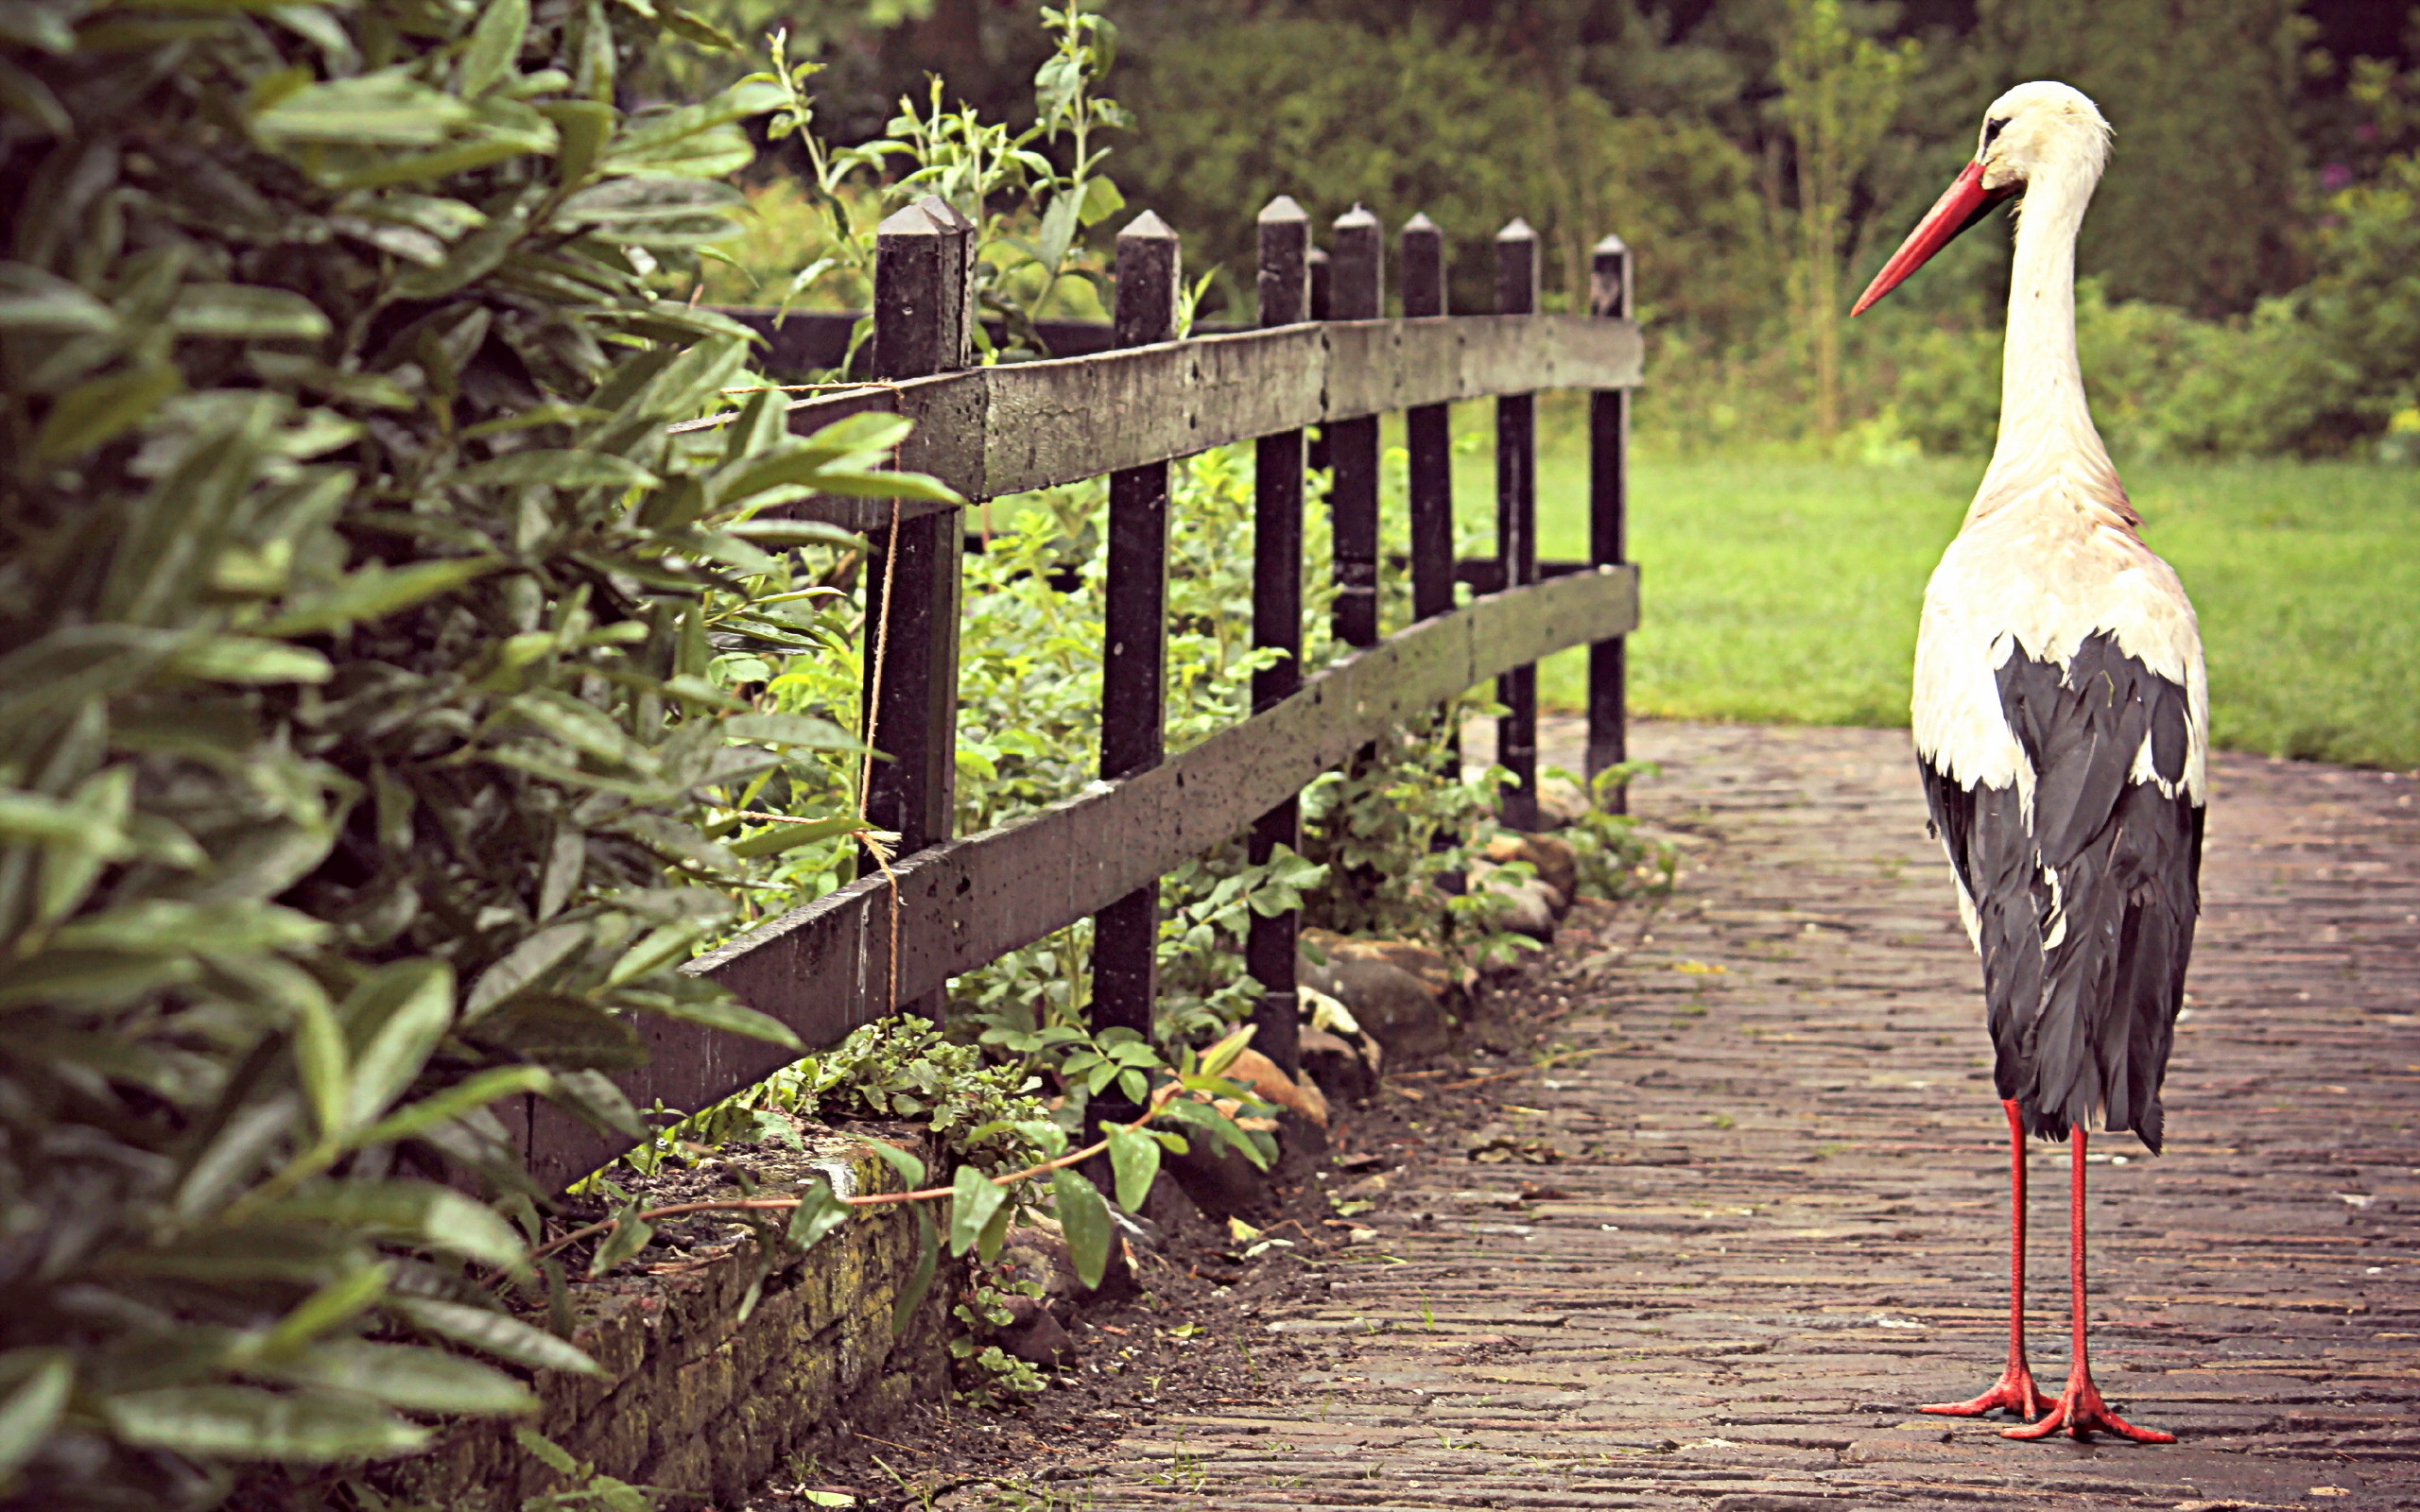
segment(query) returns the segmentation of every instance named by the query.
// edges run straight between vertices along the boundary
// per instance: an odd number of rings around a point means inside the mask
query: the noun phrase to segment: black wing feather
[[[2037,779],[2030,816],[2014,788],[1962,788],[1946,774],[1923,764],[1928,809],[1976,913],[1999,1095],[2019,1101],[2031,1131],[2056,1139],[2098,1114],[2108,1129],[2132,1129],[2155,1152],[2164,1135],[2160,1091],[2193,940],[2204,815],[2181,788],[2188,746],[2186,690],[2125,654],[2106,633],[2087,637],[2066,667],[2015,651],[1997,673],[2003,712]],[[2148,734],[2153,769],[2173,793],[2133,776]]]

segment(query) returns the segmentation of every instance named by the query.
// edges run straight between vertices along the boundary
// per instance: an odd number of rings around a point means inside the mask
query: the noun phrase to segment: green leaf
[[[411,1424],[355,1396],[317,1392],[283,1393],[237,1385],[215,1384],[140,1391],[107,1398],[97,1404],[102,1417],[118,1438],[130,1444],[203,1457],[233,1460],[279,1460],[305,1464],[393,1457],[424,1449],[434,1435]]]
[[[256,637],[221,635],[205,639],[177,653],[168,663],[170,671],[204,681],[257,685],[325,682],[334,673],[327,658],[314,650]]]
[[[348,1096],[347,1127],[354,1129],[383,1115],[413,1081],[453,1021],[454,983],[451,967],[439,960],[422,958],[392,963],[372,971],[347,997],[340,1011],[355,1052]]]
[[[855,816],[842,815],[810,822],[777,824],[767,832],[728,844],[727,848],[733,855],[745,859],[761,858],[840,834],[853,833],[869,827],[866,821]]]
[[[1067,1241],[1079,1280],[1088,1288],[1098,1288],[1104,1276],[1115,1229],[1106,1202],[1091,1182],[1073,1168],[1063,1168],[1054,1174],[1053,1190],[1062,1228]]]
[[[611,224],[625,227],[651,220],[683,220],[707,215],[737,212],[745,206],[745,197],[731,185],[706,179],[634,177],[614,178],[569,197],[557,214],[559,222],[566,226]]]
[[[0,57],[0,109],[24,120],[44,134],[54,138],[68,137],[74,130],[74,122],[50,88],[39,77],[19,67],[15,62]],[[17,9],[28,11],[37,9],[32,5],[21,5]]]
[[[470,106],[417,80],[400,66],[371,74],[312,85],[285,94],[252,116],[253,135],[271,150],[284,150],[306,144],[376,147],[427,147],[442,143],[453,129],[471,119]]]
[[[385,1297],[393,1272],[390,1263],[360,1265],[316,1289],[273,1327],[262,1341],[260,1351],[268,1356],[297,1349],[349,1321]]]
[[[323,997],[299,1002],[292,1041],[297,1068],[322,1139],[338,1140],[347,1130],[349,1057],[342,1029]]]
[[[493,1067],[397,1111],[375,1124],[355,1131],[348,1143],[358,1148],[417,1136],[506,1096],[527,1093],[548,1094],[556,1090],[557,1076],[538,1065]]]
[[[1108,1143],[1119,1206],[1131,1212],[1140,1212],[1155,1180],[1161,1161],[1162,1146],[1145,1130],[1115,1124],[1102,1125]]]
[[[1127,200],[1115,183],[1106,177],[1094,177],[1087,181],[1082,200],[1081,221],[1084,226],[1096,225],[1108,218],[1126,206]]]
[[[528,0],[491,0],[475,27],[458,74],[459,93],[467,96],[479,96],[511,75],[527,32],[529,21]]]
[[[524,991],[464,1030],[471,1041],[558,1069],[631,1070],[646,1063],[648,1054],[634,1025],[601,1005],[575,994]]]
[[[802,1251],[811,1249],[822,1237],[850,1219],[855,1210],[837,1196],[827,1177],[819,1174],[802,1190],[800,1205],[793,1210],[785,1236],[788,1244]]]
[[[593,1126],[636,1141],[648,1138],[650,1132],[620,1087],[597,1070],[572,1070],[556,1074],[550,1096],[560,1106]]]
[[[25,1374],[0,1405],[0,1486],[8,1486],[17,1470],[32,1457],[62,1416],[74,1381],[74,1363],[64,1351],[43,1350],[0,1355],[0,1360]]]
[[[627,949],[609,971],[603,985],[608,989],[655,973],[689,956],[692,945],[702,931],[699,920],[683,919],[658,926]]]
[[[448,1187],[420,1181],[352,1179],[320,1181],[274,1204],[265,1215],[274,1220],[331,1225],[349,1231],[444,1251],[510,1270],[526,1264],[526,1249],[518,1233],[497,1211]]]
[[[804,1054],[808,1048],[791,1028],[774,1017],[744,1005],[723,995],[692,999],[680,999],[648,1005],[648,1011],[666,1017],[700,1024],[778,1045]]]
[[[555,100],[539,103],[536,108],[556,125],[558,130],[557,169],[559,182],[567,187],[583,184],[590,178],[619,118],[619,112],[608,102],[597,100]]]
[[[465,1022],[475,1020],[539,979],[586,943],[590,933],[589,923],[578,920],[547,927],[526,937],[515,948],[482,972],[472,988],[461,1013]]]
[[[658,6],[658,17],[670,32],[696,44],[729,51],[738,50],[743,43],[706,19],[680,7],[666,4]]]
[[[960,1165],[954,1174],[949,1226],[951,1254],[963,1257],[976,1245],[1007,1198],[1007,1191],[972,1165]]]
[[[633,119],[610,147],[602,168],[609,174],[678,173],[714,179],[746,166],[754,154],[734,122],[778,109],[786,101],[786,91],[769,79],[744,79],[710,101],[647,113]],[[733,163],[734,153],[745,152]]]
[[[637,1217],[642,1199],[634,1196],[626,1201],[615,1215],[615,1226],[597,1246],[587,1272],[592,1279],[605,1275],[644,1249],[653,1237],[654,1228]]]
[[[728,532],[756,543],[790,547],[804,545],[829,545],[855,552],[863,552],[871,549],[863,537],[842,527],[820,521],[783,519],[756,519],[734,523],[724,527]]]
[[[0,788],[0,839],[85,846],[99,838],[93,833],[91,816],[74,805],[35,793]]]
[[[959,505],[966,501],[957,491],[939,480],[920,472],[883,471],[863,472],[822,469],[803,482],[822,492],[840,495],[910,500]]]
[[[354,1393],[390,1406],[418,1411],[470,1416],[506,1416],[535,1410],[539,1400],[526,1385],[490,1366],[429,1348],[346,1339],[321,1342],[263,1372],[292,1383]]]
[[[288,637],[350,629],[357,622],[373,621],[456,590],[502,565],[493,558],[467,558],[419,562],[394,569],[374,561],[340,579],[335,586],[314,594],[288,600],[281,613],[256,627],[263,636]]]
[[[534,1429],[523,1426],[515,1428],[515,1437],[526,1451],[561,1475],[577,1476],[583,1471],[579,1462],[566,1451]]]
[[[429,1298],[399,1297],[390,1299],[387,1307],[427,1332],[526,1367],[600,1376],[604,1370],[588,1354],[558,1336],[492,1309]]]
[[[184,286],[179,293],[169,314],[169,327],[181,335],[241,339],[320,339],[331,329],[326,315],[303,296],[283,289],[233,284],[200,284]]]
[[[863,744],[854,735],[829,720],[808,715],[775,713],[751,713],[733,717],[723,722],[723,731],[734,738],[804,748],[862,751]]]
[[[293,951],[320,943],[333,932],[325,922],[282,905],[249,900],[203,904],[151,898],[76,919],[51,936],[55,946],[141,954],[184,954],[198,953],[224,955],[258,951]],[[94,820],[88,813],[83,819],[89,828]]]
[[[0,264],[0,331],[68,335],[114,334],[120,326],[117,313],[75,284],[36,267],[14,262]]]
[[[930,1292],[935,1277],[940,1249],[935,1225],[927,1204],[911,1204],[917,1233],[917,1265],[893,1305],[890,1331],[894,1339],[903,1336],[913,1323],[917,1312]]]
[[[53,461],[78,456],[104,444],[145,421],[166,398],[183,390],[182,371],[167,363],[131,369],[80,385],[62,395],[53,404],[33,447],[37,460]]]
[[[654,473],[623,456],[587,450],[541,449],[514,453],[468,467],[454,473],[448,481],[461,486],[514,486],[543,484],[560,488],[614,487],[654,487],[661,481]]]
[[[920,1158],[883,1140],[869,1139],[864,1142],[864,1146],[896,1173],[907,1190],[919,1190],[925,1178],[926,1167]]]

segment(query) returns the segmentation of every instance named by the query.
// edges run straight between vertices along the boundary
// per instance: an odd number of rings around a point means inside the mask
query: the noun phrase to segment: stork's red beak
[[[1957,177],[1873,281],[1852,309],[1851,316],[1860,315],[1889,293],[1951,241],[1984,217],[1994,206],[2015,194],[2022,185],[2014,182],[1995,190],[1983,186],[1984,165],[1974,161]]]

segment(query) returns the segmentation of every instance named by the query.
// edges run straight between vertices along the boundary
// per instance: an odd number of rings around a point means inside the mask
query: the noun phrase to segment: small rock
[[[1498,928],[1551,945],[1555,936],[1557,918],[1564,908],[1564,897],[1542,879],[1506,872],[1500,865],[1479,860],[1471,866],[1471,884],[1508,900],[1509,904],[1496,919]]]
[[[1447,1020],[1437,995],[1419,977],[1375,955],[1331,949],[1327,962],[1314,962],[1305,955],[1298,960],[1298,979],[1343,1002],[1365,1033],[1382,1045],[1388,1057],[1399,1063],[1443,1053],[1451,1042]]]
[[[1501,833],[1490,840],[1483,853],[1489,861],[1496,863],[1527,862],[1532,866],[1539,880],[1553,887],[1564,901],[1564,907],[1578,894],[1578,854],[1570,843],[1553,835],[1527,833]]]
[[[1069,1246],[1061,1232],[1035,1225],[1024,1225],[1011,1228],[1004,1237],[997,1263],[1008,1280],[1038,1281],[1046,1297],[1074,1297],[1083,1290],[1078,1280]]]
[[[1329,1113],[1325,1099],[1315,1083],[1290,1079],[1284,1071],[1261,1053],[1246,1047],[1225,1072],[1226,1077],[1249,1087],[1258,1098],[1298,1114],[1322,1128],[1327,1125]]]
[[[1539,785],[1538,805],[1541,821],[1550,828],[1562,828],[1576,823],[1591,810],[1592,806],[1585,792],[1579,783],[1568,778],[1550,775],[1541,778]]]
[[[1304,1068],[1323,1088],[1333,1089],[1338,1097],[1356,1104],[1375,1094],[1383,1069],[1383,1051],[1374,1040],[1364,1038],[1354,1040],[1322,1029],[1305,1028],[1300,1033],[1299,1051]]]
[[[1000,1347],[1011,1356],[1044,1368],[1055,1368],[1070,1361],[1076,1352],[1073,1338],[1046,1306],[1036,1306],[1024,1317],[1001,1331],[996,1339]]]

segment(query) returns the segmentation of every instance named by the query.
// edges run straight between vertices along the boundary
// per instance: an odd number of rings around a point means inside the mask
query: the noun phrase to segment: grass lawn
[[[1926,460],[1899,466],[1709,459],[1639,461],[1634,470],[1632,554],[1643,566],[1643,625],[1633,643],[1632,708],[1648,715],[1719,720],[1905,725],[1914,635],[1924,584],[1981,475],[1980,460]],[[2175,564],[2198,608],[2209,659],[2217,742],[2230,748],[2378,766],[2420,767],[2420,470],[2355,464],[2142,462],[2121,468],[2152,546]],[[1585,441],[1566,410],[1545,418],[1540,505],[1543,555],[1576,558],[1586,554]],[[1492,452],[1480,448],[1458,458],[1458,514],[1493,518]],[[1584,689],[1584,652],[1553,660],[1542,674],[1542,697],[1553,707],[1580,708]],[[1485,409],[1470,405],[1467,429],[1486,429]]]

